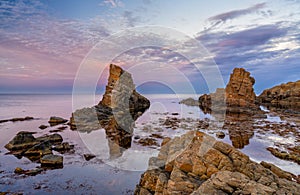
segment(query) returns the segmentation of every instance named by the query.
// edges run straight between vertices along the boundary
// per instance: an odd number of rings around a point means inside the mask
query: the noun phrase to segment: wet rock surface
[[[276,86],[272,87],[272,88],[264,90],[258,97],[258,101],[263,105],[277,108],[282,109],[289,109],[294,110],[299,112],[300,110],[300,80],[299,80],[295,82],[290,82]]]
[[[30,160],[34,162],[41,163],[43,167],[58,167],[56,166],[63,167],[63,162],[62,158],[58,157],[57,155],[53,155],[53,150],[63,153],[71,151],[75,147],[66,142],[63,142],[63,138],[58,134],[44,135],[36,138],[33,136],[34,132],[21,131],[4,147],[10,151],[8,154],[12,154],[19,158],[26,157]],[[26,173],[28,172],[23,172]]]
[[[60,117],[55,116],[51,116],[48,122],[50,125],[51,126],[55,126],[60,124],[64,124],[64,123],[68,122],[68,120]]]
[[[229,145],[216,140],[212,137],[197,131],[190,131],[182,136],[174,138],[163,145],[158,156],[149,160],[149,169],[141,177],[140,182],[136,189],[135,194],[249,194],[253,193],[270,194],[293,194],[298,193],[300,186],[296,181],[298,178],[294,175],[283,171],[274,165],[264,162],[261,164],[251,161],[248,156]]]
[[[205,113],[209,113],[212,111],[216,113],[220,112],[227,113],[239,113],[252,114],[256,113],[260,110],[259,105],[255,104],[256,96],[254,92],[253,86],[255,82],[255,78],[251,77],[249,72],[242,68],[235,68],[230,76],[230,79],[225,89],[219,88],[216,91],[216,92],[209,95],[205,94],[199,97],[199,103],[200,107]]]

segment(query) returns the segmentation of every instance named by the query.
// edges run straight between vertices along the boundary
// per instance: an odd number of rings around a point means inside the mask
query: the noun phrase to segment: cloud
[[[112,7],[113,8],[119,7],[123,7],[125,5],[121,2],[123,1],[117,0],[104,0],[104,2],[103,3]]]
[[[133,12],[128,11],[124,11],[123,14],[123,16],[126,22],[128,27],[133,27],[137,24],[136,23],[140,21],[140,18],[139,17],[135,17],[133,13]]]
[[[213,16],[209,18],[208,17],[208,22],[209,21],[215,24],[215,25],[220,23],[224,23],[228,20],[240,17],[244,15],[246,15],[257,11],[265,7],[266,5],[266,3],[259,3],[261,4],[257,4],[245,9],[234,10],[232,11],[227,12]]]

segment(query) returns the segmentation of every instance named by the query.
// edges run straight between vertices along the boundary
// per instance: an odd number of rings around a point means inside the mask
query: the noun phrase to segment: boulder
[[[297,194],[300,188],[300,184],[296,183],[297,176],[286,172],[275,166],[269,163],[264,163],[260,164],[253,161],[246,155],[228,144],[216,140],[212,137],[204,133],[196,131],[191,131],[179,137],[176,137],[163,145],[157,157],[149,158],[149,168],[141,177],[140,181],[135,190],[135,194],[229,194]]]
[[[50,126],[54,126],[60,124],[66,123],[68,120],[60,117],[55,116],[51,116],[48,122],[50,125]]]
[[[6,149],[11,150],[21,150],[30,148],[35,145],[39,143],[33,136],[34,132],[20,131],[22,132],[18,132],[16,136],[7,144],[5,146]]]
[[[290,82],[276,86],[273,87],[269,89],[264,90],[257,98],[258,102],[268,107],[273,107],[281,109],[289,109],[293,110],[300,111],[300,80],[299,80],[295,82]]]

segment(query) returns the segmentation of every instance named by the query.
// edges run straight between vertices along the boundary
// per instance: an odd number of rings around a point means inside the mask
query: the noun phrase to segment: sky
[[[271,1],[243,0],[211,1],[193,0],[186,1],[176,0],[127,0],[88,0],[0,0],[0,93],[71,93],[78,78],[81,88],[89,88],[90,83],[96,82],[97,87],[90,90],[102,93],[107,82],[108,64],[113,63],[119,65],[130,72],[139,91],[143,93],[190,93],[192,88],[197,94],[211,92],[217,87],[222,87],[219,78],[226,84],[234,67],[242,67],[249,71],[256,81],[254,87],[257,95],[265,89],[284,82],[300,80],[300,0],[275,0]],[[81,68],[93,60],[86,72],[82,73]],[[116,48],[121,50],[115,55]],[[98,73],[95,78],[91,75]],[[219,84],[212,85],[214,81]]]

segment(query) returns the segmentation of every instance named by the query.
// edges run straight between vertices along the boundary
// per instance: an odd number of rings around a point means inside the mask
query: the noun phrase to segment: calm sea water
[[[28,194],[43,194],[47,193],[68,194],[132,194],[135,187],[138,183],[142,172],[147,169],[148,159],[152,156],[156,156],[159,150],[156,148],[142,147],[132,142],[132,146],[124,151],[118,158],[112,158],[111,154],[116,148],[110,144],[106,138],[105,131],[102,129],[88,133],[81,133],[67,129],[59,133],[68,142],[75,145],[75,154],[64,154],[64,165],[63,169],[51,170],[36,176],[25,177],[13,174],[15,167],[20,167],[24,169],[30,169],[35,168],[38,164],[33,163],[26,158],[18,159],[11,155],[4,155],[8,151],[3,147],[21,130],[38,132],[35,136],[47,134],[56,127],[47,128],[45,131],[38,128],[41,124],[46,124],[50,116],[59,116],[69,119],[73,110],[77,108],[88,107],[97,104],[101,96],[92,96],[82,95],[74,97],[70,95],[0,95],[0,120],[17,117],[33,116],[37,120],[18,122],[9,122],[0,124],[0,191],[21,192]],[[136,122],[134,131],[134,135],[144,136],[146,137],[160,127],[158,122],[160,118],[164,118],[172,113],[179,113],[178,118],[186,118],[199,119],[210,118],[210,115],[206,115],[197,107],[189,107],[177,103],[182,99],[189,97],[196,98],[200,96],[167,94],[169,95],[144,95],[151,100],[151,107]],[[254,160],[259,162],[263,160],[272,162],[285,170],[290,171],[296,174],[300,174],[300,170],[298,165],[291,162],[278,159],[271,155],[265,148],[272,143],[272,137],[263,140],[258,138],[254,135],[249,144],[241,150],[248,155]],[[172,137],[185,133],[187,130],[180,129],[174,130],[162,129],[161,134]],[[98,157],[89,161],[85,161],[83,157],[83,153],[92,153]],[[231,144],[228,134],[223,141]]]

